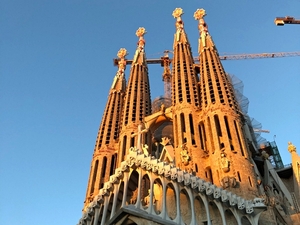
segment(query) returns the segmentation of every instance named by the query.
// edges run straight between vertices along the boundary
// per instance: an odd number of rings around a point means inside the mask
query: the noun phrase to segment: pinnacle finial
[[[290,153],[295,152],[296,152],[296,146],[293,145],[292,142],[288,142],[288,150]]]
[[[205,47],[207,43],[206,42],[206,37],[208,34],[208,29],[207,25],[204,20],[204,16],[206,15],[206,11],[203,9],[197,9],[194,15],[195,20],[198,20],[198,28],[200,32],[199,46],[198,49],[199,55],[201,51],[200,42],[202,42],[202,46]]]
[[[118,63],[118,72],[117,74],[119,75],[124,74],[124,71],[126,67],[126,61],[125,56],[128,55],[127,50],[125,48],[121,48],[118,52],[117,55],[120,59]]]
[[[178,21],[178,18],[182,17],[180,16],[184,14],[183,10],[181,9],[183,8],[176,8],[173,12],[172,14],[175,19],[176,17]]]
[[[206,15],[206,11],[203,9],[197,9],[195,13],[194,12],[194,16],[195,20],[199,20],[204,18],[203,17]]]
[[[139,27],[137,31],[136,32],[136,36],[140,37],[139,38],[137,45],[138,45],[138,49],[139,51],[143,51],[144,49],[145,43],[144,36],[146,33],[146,29],[143,27]]]
[[[146,34],[146,29],[143,27],[139,27],[137,31],[136,32],[136,36],[141,37],[145,36],[143,35]]]
[[[195,13],[194,12],[194,16],[195,20],[198,20],[199,22],[198,28],[201,34],[203,31],[203,33],[207,33],[208,32],[208,28],[204,20],[204,16],[206,16],[206,11],[203,9],[197,9]]]
[[[127,50],[125,48],[121,48],[118,52],[117,55],[120,59],[124,58],[127,54],[128,56]]]

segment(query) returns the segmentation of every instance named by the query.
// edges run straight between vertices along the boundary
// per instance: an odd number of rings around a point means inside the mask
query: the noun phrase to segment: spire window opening
[[[199,133],[200,139],[200,148],[204,151],[206,151],[205,144],[204,136],[205,134],[203,123],[202,121],[198,126]]]
[[[227,134],[229,139],[232,140],[231,134],[228,122],[228,117],[226,116],[224,116],[224,120],[226,128]]]
[[[181,142],[182,144],[186,142],[186,136],[185,138],[186,133],[186,129],[185,122],[184,114],[182,113],[180,114],[180,118],[181,134]]]
[[[126,153],[127,138],[126,134],[123,138],[122,149],[122,154],[121,158],[122,160],[120,161],[123,161],[125,157]]]
[[[214,184],[212,172],[211,167],[207,167],[205,170],[205,175],[208,181],[212,183],[213,184]]]
[[[209,147],[208,148],[207,150],[208,152],[210,147],[211,148],[214,149],[211,151],[213,151],[212,153],[214,154],[214,150],[215,148],[211,145],[213,144],[212,129],[211,124],[210,117],[207,117],[207,123],[208,131],[207,131]],[[206,139],[206,136],[205,137]]]
[[[192,145],[195,145],[196,143],[194,137],[194,128],[193,119],[191,114],[189,114],[189,119],[190,131],[191,135]]]
[[[241,182],[241,178],[240,173],[238,170],[237,173],[238,181]]]
[[[114,174],[115,169],[116,165],[116,162],[117,154],[113,154],[115,155],[112,155],[111,160],[110,172],[110,176]]]
[[[96,177],[97,177],[98,166],[99,162],[98,159],[97,159],[94,165],[94,168],[92,177],[92,181],[91,185],[90,194],[91,195],[94,193]]]
[[[242,156],[245,156],[244,153],[243,147],[241,141],[240,135],[236,121],[234,121],[234,124],[236,132],[238,139],[239,146],[241,151]]]
[[[251,187],[253,187],[252,182],[250,176],[248,176],[249,183]]]
[[[108,157],[104,156],[102,162],[102,166],[101,177],[104,178],[105,176],[106,167],[107,163],[107,158]]]
[[[135,137],[131,137],[130,142],[130,147],[134,147],[135,145]],[[131,136],[134,134],[132,131]]]

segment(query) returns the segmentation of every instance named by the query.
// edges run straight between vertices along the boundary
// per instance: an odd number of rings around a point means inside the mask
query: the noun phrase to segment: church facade
[[[176,27],[173,46],[173,60],[163,56],[160,61],[164,67],[165,95],[151,103],[150,88],[144,36],[146,28],[139,28],[136,33],[138,40],[137,48],[132,60],[126,60],[127,51],[123,48],[118,53],[118,58],[115,62],[118,68],[111,87],[99,130],[93,155],[82,217],[78,224],[95,225],[114,224],[118,225],[145,224],[222,224],[251,225],[300,224],[300,211],[299,206],[300,160],[295,147],[290,142],[288,148],[292,157],[292,166],[284,167],[279,162],[276,147],[269,143],[264,146],[258,146],[248,115],[243,111],[231,78],[224,70],[217,50],[204,20],[205,10],[199,9],[194,13],[194,17],[198,22],[199,36],[198,51],[199,63],[195,63],[182,18],[183,10],[178,8],[173,11]],[[125,80],[125,70],[127,64],[131,64],[128,81]],[[171,62],[172,69],[168,68]]]

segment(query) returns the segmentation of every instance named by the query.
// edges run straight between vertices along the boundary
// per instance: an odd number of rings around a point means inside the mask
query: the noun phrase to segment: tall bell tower
[[[99,128],[93,155],[87,189],[86,196],[84,203],[84,208],[88,205],[98,193],[100,188],[102,188],[104,183],[109,179],[109,176],[113,174],[116,166],[117,160],[117,156],[116,152],[118,148],[119,135],[121,118],[124,101],[124,97],[126,89],[125,71],[126,67],[126,58],[127,52],[125,48],[121,48],[117,55],[119,57],[118,70],[113,80],[113,82],[109,92],[108,98],[100,126]]]
[[[202,176],[218,186],[226,188],[245,197],[252,197],[257,195],[257,182],[252,159],[247,144],[243,128],[244,121],[244,117],[234,93],[234,89],[230,77],[225,71],[221,63],[217,49],[208,31],[208,27],[204,20],[205,10],[199,8],[194,14],[194,18],[199,21],[198,27],[200,34],[198,49],[200,65],[199,64],[200,80],[199,84],[200,92],[199,135],[200,143],[199,150],[205,153],[206,161],[201,165],[205,167],[200,169],[205,172]]]

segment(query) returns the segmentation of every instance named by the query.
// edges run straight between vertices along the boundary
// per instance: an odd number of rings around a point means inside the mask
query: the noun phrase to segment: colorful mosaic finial
[[[203,9],[197,9],[195,13],[194,12],[194,16],[195,20],[198,20],[199,22],[198,28],[201,34],[202,32],[206,33],[208,32],[208,28],[204,20],[204,16],[206,16],[206,11]]]
[[[203,9],[197,9],[195,13],[194,12],[194,16],[195,20],[198,20],[203,19],[206,14],[206,11]]]
[[[142,27],[138,28],[138,30],[136,32],[136,36],[140,37],[144,36],[145,33],[146,35],[146,31],[144,27]]]
[[[178,18],[177,19],[181,17],[181,15],[185,14],[184,13],[182,9],[183,8],[176,8],[173,12],[172,14],[174,18]]]
[[[136,32],[136,34],[139,38],[139,40],[137,44],[138,45],[138,49],[139,51],[143,51],[144,49],[145,43],[144,36],[146,33],[146,29],[144,27],[140,27]]]
[[[117,56],[121,59],[123,58],[128,54],[126,49],[125,48],[122,48],[118,51]]]
[[[125,56],[128,55],[127,50],[125,48],[121,48],[118,52],[117,55],[120,59],[118,63],[118,75],[120,75],[124,74],[124,70],[126,69],[126,61]]]

